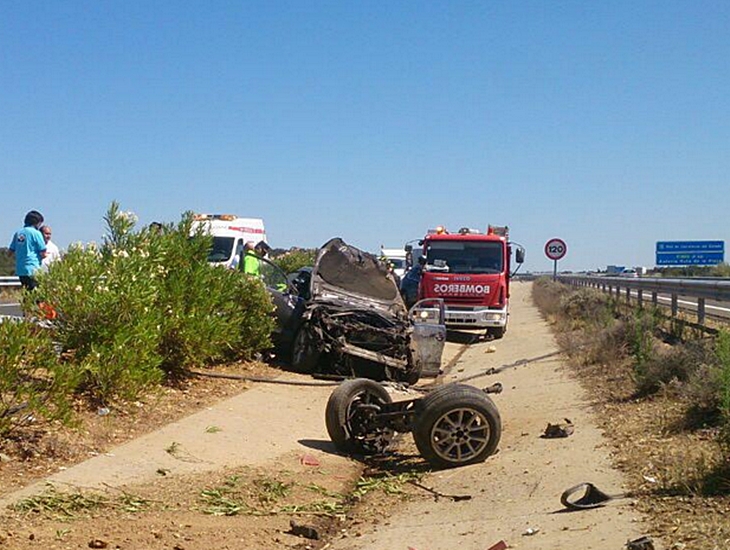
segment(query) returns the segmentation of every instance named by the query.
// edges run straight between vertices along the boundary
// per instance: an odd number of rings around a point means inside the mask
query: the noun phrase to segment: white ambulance
[[[206,234],[213,235],[213,244],[207,260],[212,264],[219,265],[232,269],[237,267],[245,243],[250,241],[255,244],[267,240],[263,220],[258,218],[241,218],[231,214],[195,214],[191,231],[193,235],[201,230]]]

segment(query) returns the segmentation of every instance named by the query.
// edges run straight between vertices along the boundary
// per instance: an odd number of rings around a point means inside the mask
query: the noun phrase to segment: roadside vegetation
[[[723,518],[730,509],[730,333],[727,329],[710,334],[666,317],[661,309],[632,309],[610,296],[591,289],[576,289],[548,279],[539,279],[533,285],[533,298],[541,311],[553,325],[559,344],[568,357],[578,377],[583,380],[599,412],[599,420],[617,448],[616,463],[627,472],[634,493],[640,496],[640,506],[653,517],[656,533],[695,548],[719,548],[716,543],[730,540],[730,526]]]
[[[303,267],[312,267],[316,258],[317,249],[309,249],[293,248],[288,250],[277,249],[272,252],[272,261],[286,273],[292,273]]]
[[[14,258],[11,254],[8,248],[2,247],[0,250],[0,276],[10,276],[15,274],[15,263]]]
[[[714,266],[695,266],[673,267],[668,267],[655,269],[654,273],[659,276],[666,277],[721,277],[726,278],[730,277],[730,264],[724,262]]]
[[[25,418],[43,416],[50,418],[66,417],[73,401],[95,407],[130,399],[169,380],[184,376],[188,369],[253,357],[257,352],[270,346],[269,338],[273,328],[272,305],[262,282],[234,271],[211,268],[206,260],[211,241],[201,233],[190,239],[192,215],[187,212],[178,223],[136,230],[136,217],[112,203],[105,217],[107,232],[101,244],[76,245],[38,277],[39,288],[21,298],[24,311],[39,322],[0,322],[0,437],[6,434]]]

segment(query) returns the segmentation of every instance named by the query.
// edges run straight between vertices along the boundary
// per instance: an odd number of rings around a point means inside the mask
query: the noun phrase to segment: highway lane
[[[22,316],[22,311],[19,303],[7,303],[3,304],[0,304],[0,316]]]
[[[708,299],[705,303],[705,311],[707,316],[718,319],[722,319],[730,321],[730,305],[726,302],[710,301]],[[697,312],[697,300],[693,298],[684,296],[679,296],[677,302],[680,309],[686,311]],[[671,306],[671,296],[659,294],[657,300],[661,306]],[[651,303],[651,292],[644,292],[642,300],[646,303]],[[631,290],[631,301],[638,300],[638,291]],[[621,296],[625,296],[624,292]]]

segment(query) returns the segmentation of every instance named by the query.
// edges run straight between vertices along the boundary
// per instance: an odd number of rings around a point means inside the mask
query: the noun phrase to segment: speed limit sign
[[[566,255],[567,251],[567,246],[565,242],[561,239],[557,238],[553,238],[548,241],[545,245],[545,253],[548,258],[556,261],[562,259]]]

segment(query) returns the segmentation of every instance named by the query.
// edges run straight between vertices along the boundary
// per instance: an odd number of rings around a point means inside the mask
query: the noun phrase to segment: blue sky
[[[551,237],[562,237],[570,247],[560,269],[594,269],[608,264],[653,265],[657,240],[730,240],[730,3],[723,1],[501,2],[185,1],[4,1],[0,3],[0,233],[8,243],[29,208],[43,212],[59,246],[101,239],[105,209],[114,199],[142,221],[177,221],[183,211],[234,213],[264,219],[271,245],[316,247],[335,235],[371,251],[421,237],[429,227],[510,225],[512,239],[527,247],[527,270],[552,270],[542,246]]]

